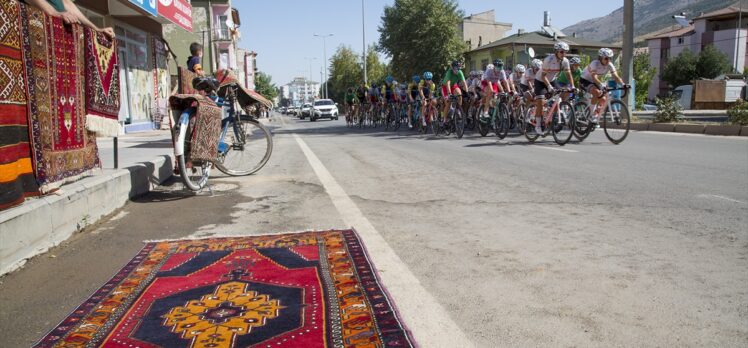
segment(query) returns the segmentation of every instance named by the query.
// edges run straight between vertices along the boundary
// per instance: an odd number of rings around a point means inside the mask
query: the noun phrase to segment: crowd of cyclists
[[[358,86],[348,88],[345,95],[346,121],[349,127],[383,126],[387,129],[397,129],[402,125],[424,133],[431,132],[436,135],[454,133],[461,138],[465,128],[479,130],[484,137],[491,129],[502,138],[508,129],[515,129],[532,140],[559,132],[564,129],[581,140],[599,124],[603,113],[603,122],[615,122],[617,127],[611,123],[611,128],[624,128],[628,131],[628,111],[619,99],[614,107],[609,101],[608,75],[621,86],[616,90],[627,91],[630,87],[620,78],[612,61],[615,52],[608,48],[599,49],[597,58],[583,69],[579,57],[566,58],[570,48],[566,42],[558,41],[554,46],[554,52],[543,60],[533,59],[527,67],[520,63],[507,70],[502,59],[496,59],[482,71],[471,71],[466,77],[459,60],[453,61],[440,82],[434,81],[434,74],[429,71],[413,75],[409,83],[399,83],[391,76],[387,76],[381,84],[368,85],[363,82]],[[615,139],[608,137],[616,144],[624,139]]]

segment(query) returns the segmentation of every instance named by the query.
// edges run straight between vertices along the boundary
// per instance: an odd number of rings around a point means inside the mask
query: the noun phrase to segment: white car
[[[297,115],[300,119],[304,119],[306,117],[311,115],[311,111],[312,105],[308,103],[304,103],[297,111]]]
[[[321,99],[314,102],[313,109],[313,113],[310,119],[311,121],[315,121],[320,118],[329,118],[332,120],[338,120],[339,114],[337,106],[332,100],[328,99]]]

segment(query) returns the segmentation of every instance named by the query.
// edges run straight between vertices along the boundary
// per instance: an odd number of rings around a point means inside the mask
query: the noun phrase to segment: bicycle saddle
[[[192,81],[193,88],[199,91],[203,91],[207,93],[211,93],[218,89],[219,82],[213,77],[195,77]]]

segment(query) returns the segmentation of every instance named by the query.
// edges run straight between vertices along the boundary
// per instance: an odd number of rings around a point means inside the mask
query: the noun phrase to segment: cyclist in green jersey
[[[441,89],[443,98],[445,99],[444,108],[442,111],[442,116],[445,123],[447,121],[448,111],[450,107],[449,99],[450,95],[459,96],[457,105],[462,106],[462,100],[463,90],[467,92],[469,88],[468,88],[465,77],[461,69],[463,64],[459,61],[456,60],[452,62],[451,67],[446,73],[442,81]]]

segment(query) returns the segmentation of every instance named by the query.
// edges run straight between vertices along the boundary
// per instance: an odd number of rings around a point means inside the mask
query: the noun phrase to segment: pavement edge
[[[28,259],[43,253],[65,241],[75,233],[95,223],[103,217],[122,207],[130,199],[148,192],[172,176],[173,168],[171,155],[164,155],[156,158],[121,169],[113,170],[103,170],[100,174],[92,176],[62,187],[59,193],[27,201],[22,205],[0,212],[0,277],[22,267]]]

